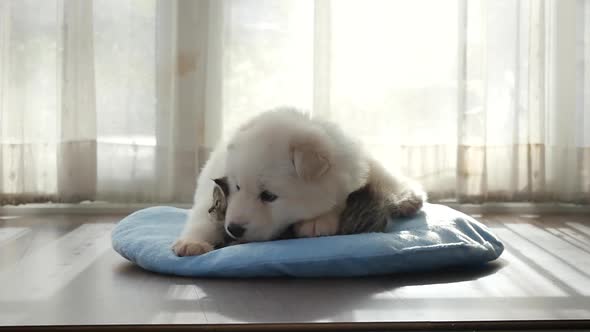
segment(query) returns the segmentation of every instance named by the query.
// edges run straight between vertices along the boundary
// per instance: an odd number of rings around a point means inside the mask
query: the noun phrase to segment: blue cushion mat
[[[201,256],[191,257],[178,257],[171,251],[171,245],[182,231],[188,210],[169,207],[153,207],[138,211],[124,218],[112,231],[112,246],[120,255],[146,269],[156,272],[183,276],[206,277],[260,277],[283,276],[308,277],[341,277],[379,275],[403,272],[424,271],[450,266],[481,264],[498,258],[503,251],[503,244],[488,228],[469,216],[442,205],[426,204],[415,217],[390,221],[386,233],[359,234],[316,238],[294,239],[234,245],[213,251]]]

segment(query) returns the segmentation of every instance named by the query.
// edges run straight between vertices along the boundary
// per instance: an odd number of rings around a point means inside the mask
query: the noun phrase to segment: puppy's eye
[[[274,194],[266,190],[260,193],[260,197],[261,201],[266,202],[271,202],[277,199],[278,197]]]
[[[240,191],[240,186],[238,185],[236,185],[236,190],[239,191]]]

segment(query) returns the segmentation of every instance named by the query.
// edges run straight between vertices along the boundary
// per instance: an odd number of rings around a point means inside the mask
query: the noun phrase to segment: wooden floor
[[[426,274],[410,274],[382,277],[347,279],[264,279],[242,280],[196,279],[163,276],[144,271],[123,259],[110,248],[110,231],[122,216],[100,216],[0,217],[0,326],[21,325],[155,324],[290,323],[333,322],[428,322],[510,320],[590,320],[590,216],[489,215],[477,217],[490,226],[505,243],[506,250],[500,259],[476,271],[455,269]]]

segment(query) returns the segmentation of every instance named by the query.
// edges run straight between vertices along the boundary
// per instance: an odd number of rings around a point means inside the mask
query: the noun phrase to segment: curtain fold
[[[56,120],[57,157],[56,161],[57,177],[56,195],[60,200],[69,201],[93,200],[96,196],[97,174],[96,114],[94,54],[93,35],[93,8],[91,2],[72,0],[65,0],[63,4],[63,17],[60,17],[60,11],[56,11],[57,22],[62,21],[61,26],[56,27],[57,36],[55,42],[63,47],[57,57],[56,83],[57,87]],[[41,168],[43,161],[39,161]]]
[[[63,11],[58,13],[56,2],[37,2],[37,10],[28,10],[32,3],[24,1],[0,1],[0,171],[0,195],[2,202],[41,201],[57,198],[57,151],[59,140],[55,134],[58,130],[57,106],[61,101],[57,79],[61,80],[62,70],[59,64],[57,35],[61,36],[58,22],[63,16]]]
[[[197,173],[215,144],[241,122],[263,110],[282,105],[298,106],[315,116],[334,120],[365,143],[368,149],[389,168],[395,168],[424,183],[433,200],[472,202],[495,201],[552,201],[590,204],[590,1],[584,0],[368,0],[282,0],[167,1],[163,0],[0,0],[0,204],[40,201],[191,202]]]

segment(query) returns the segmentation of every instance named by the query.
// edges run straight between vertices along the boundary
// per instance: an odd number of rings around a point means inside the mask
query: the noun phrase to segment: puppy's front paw
[[[403,192],[395,203],[396,207],[397,216],[406,217],[411,216],[415,214],[422,208],[423,204],[426,199],[426,193],[420,190],[418,191],[409,191]]]
[[[294,232],[296,237],[311,237],[328,236],[337,234],[339,227],[339,223],[338,218],[331,217],[321,217],[313,219],[302,221],[294,225]]]
[[[179,239],[173,244],[172,249],[176,255],[180,257],[187,256],[195,256],[199,255],[204,254],[214,249],[212,245],[206,242],[187,239],[183,239]]]
[[[307,221],[303,221],[299,222],[293,226],[294,232],[296,237],[314,237],[315,231],[315,220],[305,220]]]

